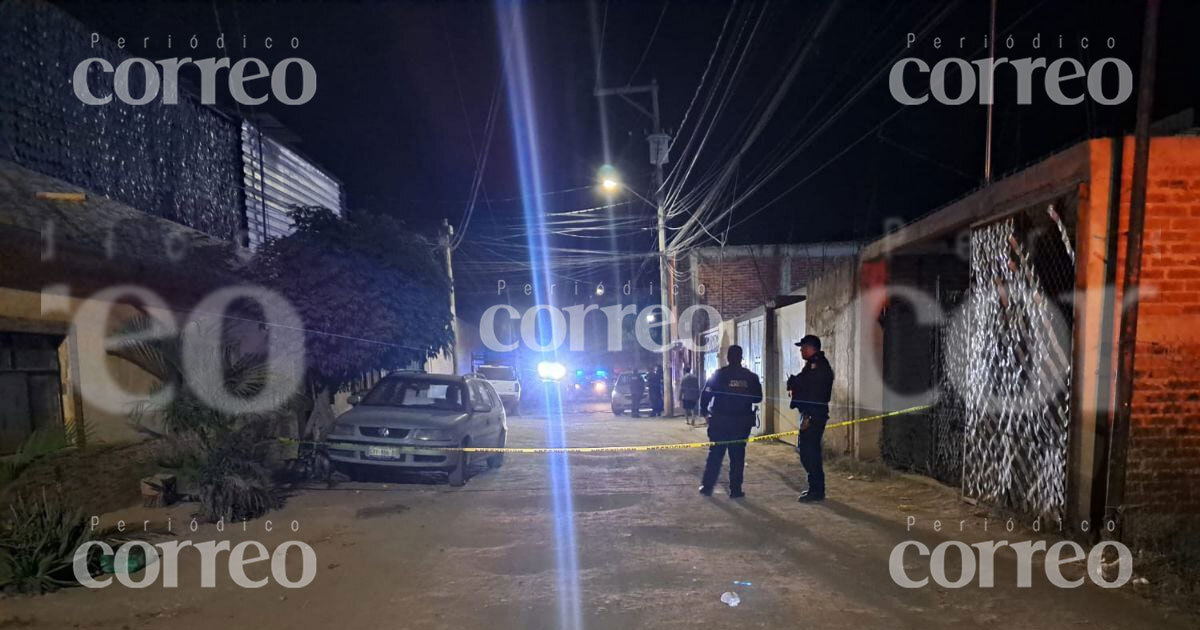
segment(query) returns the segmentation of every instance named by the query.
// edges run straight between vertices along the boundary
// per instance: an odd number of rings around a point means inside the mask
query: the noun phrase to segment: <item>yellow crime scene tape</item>
[[[782,432],[755,436],[744,439],[729,440],[716,442],[710,441],[700,442],[646,445],[583,447],[549,447],[533,448],[511,447],[456,447],[420,446],[421,449],[477,453],[513,453],[534,454],[636,452],[709,447],[715,445],[724,445],[742,443],[751,443],[799,435],[799,429]],[[885,413],[827,424],[826,429],[838,428],[907,414],[928,409],[932,405],[923,405]],[[299,443],[299,441],[288,438],[278,438],[284,443]]]

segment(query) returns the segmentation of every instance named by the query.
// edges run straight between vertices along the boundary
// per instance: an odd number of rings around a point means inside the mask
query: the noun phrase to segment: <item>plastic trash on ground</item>
[[[741,600],[737,593],[731,592],[724,592],[721,597],[721,601],[731,607],[735,607],[739,605]]]

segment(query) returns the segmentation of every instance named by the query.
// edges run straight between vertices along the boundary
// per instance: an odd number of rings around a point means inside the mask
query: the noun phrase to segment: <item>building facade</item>
[[[129,105],[115,99],[104,105],[85,105],[71,89],[74,70],[86,58],[103,57],[115,66],[130,56],[107,39],[92,43],[90,30],[46,1],[14,0],[0,4],[0,46],[0,203],[0,401],[0,455],[14,452],[33,431],[63,425],[73,437],[111,441],[138,438],[130,420],[130,405],[100,403],[113,391],[143,398],[155,385],[154,378],[106,352],[106,340],[120,323],[155,302],[154,315],[184,322],[198,301],[217,288],[245,281],[244,266],[264,239],[289,233],[284,211],[291,205],[321,205],[342,213],[343,191],[337,179],[260,129],[260,122],[203,105],[185,92],[176,104]],[[96,94],[104,93],[99,66],[93,64],[85,79]],[[145,78],[132,73],[130,93],[143,93]]]
[[[865,246],[856,261],[811,282],[807,297],[809,330],[826,338],[831,355],[850,363],[837,370],[847,389],[847,405],[866,415],[874,410],[929,405],[922,412],[852,427],[848,441],[861,458],[881,457],[891,465],[925,474],[960,488],[963,498],[1083,530],[1110,519],[1133,530],[1150,519],[1200,513],[1200,326],[1200,137],[1153,137],[1150,150],[1141,295],[1128,300],[1122,287],[1132,169],[1132,138],[1097,139],[1079,143]],[[1113,430],[1121,309],[1137,308],[1138,318],[1129,436]]]

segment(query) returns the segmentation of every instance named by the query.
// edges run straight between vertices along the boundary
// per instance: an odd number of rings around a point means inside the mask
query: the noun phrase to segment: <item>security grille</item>
[[[947,350],[967,348],[968,327],[959,318],[948,318],[945,324],[937,328],[932,338],[931,363],[935,370],[936,396],[928,413],[930,432],[929,471],[934,478],[947,483],[959,484],[962,478],[964,422],[964,399],[951,382],[965,370],[964,353]],[[953,313],[961,304],[967,292],[962,289],[945,291],[939,288],[937,298],[944,312]]]
[[[948,484],[960,486],[962,475],[962,448],[964,417],[962,398],[952,385],[951,370],[960,369],[964,358],[966,326],[952,317],[937,317],[932,312],[920,314],[915,304],[898,298],[888,305],[883,318],[885,329],[885,409],[896,409],[923,403],[932,405],[927,410],[884,420],[880,442],[882,457],[891,466],[929,476]],[[965,297],[968,280],[966,261],[955,257],[910,257],[893,261],[893,274],[898,283],[933,300],[922,308],[935,307],[939,314],[954,314]]]
[[[1072,338],[1071,304],[1074,279],[1074,211],[1058,213],[1053,205],[1037,208],[975,230],[971,238],[971,283],[965,310],[966,356],[947,358],[952,369],[947,371],[964,403],[965,423],[962,490],[966,496],[1033,516],[1050,519],[1062,518],[1066,505]],[[955,353],[954,334],[949,335],[946,353]]]

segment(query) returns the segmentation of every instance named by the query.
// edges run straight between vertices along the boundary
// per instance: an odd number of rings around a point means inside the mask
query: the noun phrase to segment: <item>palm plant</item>
[[[158,379],[159,383],[146,401],[134,411],[133,420],[139,430],[164,439],[170,449],[172,462],[181,478],[196,484],[202,514],[211,521],[245,519],[259,516],[278,504],[269,468],[263,464],[268,458],[272,436],[281,421],[287,421],[290,401],[281,401],[280,411],[266,412],[213,409],[185,377],[179,337],[162,335],[158,322],[146,313],[141,313],[124,323],[116,340],[107,351],[137,365]],[[201,343],[220,344],[218,352],[206,356],[216,357],[224,391],[236,398],[248,399],[262,392],[268,380],[268,364],[261,355],[242,352],[238,341],[223,338],[218,328],[202,325],[190,334],[198,335]]]
[[[81,509],[68,509],[59,499],[50,500],[43,491],[41,499],[29,501],[19,496],[9,508],[9,513],[0,528],[0,590],[27,593],[42,593],[75,584],[72,567],[74,555],[79,546],[88,541],[91,536],[88,522]],[[89,568],[94,570],[94,562],[89,562]]]

